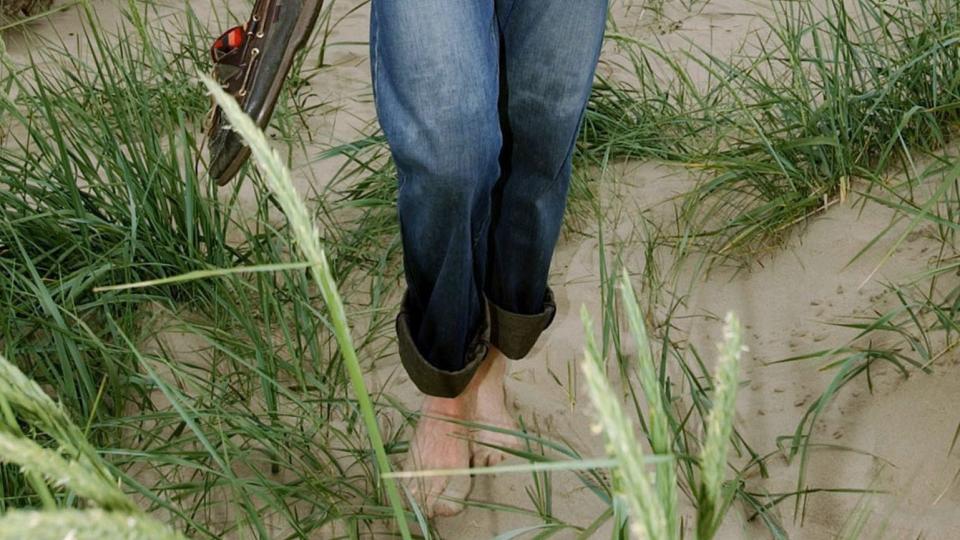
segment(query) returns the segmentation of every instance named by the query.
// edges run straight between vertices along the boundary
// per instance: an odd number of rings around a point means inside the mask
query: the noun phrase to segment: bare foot
[[[491,349],[490,356],[479,369],[467,391],[474,394],[473,408],[470,420],[477,423],[508,430],[517,430],[516,422],[505,405],[505,382],[508,360],[497,350]],[[477,428],[473,435],[471,464],[475,467],[493,466],[504,460],[507,456],[504,452],[488,445],[507,448],[519,448],[521,440],[513,435]]]
[[[470,463],[469,435],[466,427],[449,420],[466,420],[472,404],[472,395],[466,392],[458,398],[450,399],[426,396],[421,409],[422,415],[418,423],[404,469],[408,471],[416,470],[467,469]],[[464,509],[463,501],[469,493],[471,480],[469,475],[453,476],[436,476],[410,479],[406,485],[428,518],[455,515]]]

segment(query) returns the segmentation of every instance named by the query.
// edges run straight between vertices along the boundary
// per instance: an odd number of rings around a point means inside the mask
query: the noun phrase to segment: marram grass
[[[31,540],[180,539],[184,537],[143,514],[107,471],[107,466],[88,444],[79,429],[66,416],[61,408],[15,366],[0,355],[0,463],[16,465],[30,480],[44,502],[44,511],[15,510],[4,513],[0,519],[0,540],[15,539]],[[56,508],[50,492],[37,479],[46,480],[54,489],[66,489],[89,505],[101,507],[85,509]],[[56,450],[44,447],[21,433],[21,420],[33,429],[42,431],[60,445]],[[63,498],[61,504],[76,504],[74,497]]]
[[[859,191],[884,191],[892,169],[914,177],[915,155],[939,151],[954,138],[960,107],[960,0],[918,0],[904,3],[868,0],[809,2],[775,0],[765,21],[768,34],[744,42],[759,49],[753,54],[735,53],[724,59],[709,49],[667,50],[615,31],[607,37],[622,47],[636,76],[634,82],[598,81],[587,112],[581,154],[598,162],[611,157],[652,157],[686,163],[692,169],[706,171],[700,187],[686,194],[682,217],[694,241],[722,256],[749,254],[769,248],[769,240],[779,240],[792,226]],[[706,72],[706,82],[693,83],[682,61],[689,60]]]
[[[646,468],[642,445],[613,388],[603,372],[604,365],[593,336],[591,320],[585,308],[582,312],[587,338],[583,368],[590,398],[597,411],[597,431],[602,433],[607,442],[607,452],[615,459],[616,493],[625,503],[632,519],[631,530],[637,538],[656,540],[678,540],[683,537],[677,499],[676,459],[658,459],[654,474]],[[725,489],[724,483],[727,454],[733,429],[740,357],[743,350],[740,323],[733,314],[728,314],[724,326],[724,341],[719,347],[719,356],[714,379],[713,403],[707,417],[705,438],[699,454],[700,476],[696,504],[696,540],[709,540],[714,537],[733,498],[733,490]],[[653,362],[649,357],[650,346],[628,276],[624,274],[621,280],[623,298],[632,333],[639,351],[640,379],[649,407],[649,439],[656,458],[673,458],[670,429],[657,428],[657,422],[664,422],[666,417],[660,384],[652,371]]]
[[[184,536],[170,530],[157,521],[147,517],[100,510],[81,510],[66,509],[49,512],[16,510],[8,512],[0,519],[0,540],[185,540]]]
[[[103,508],[130,511],[135,509],[131,500],[114,484],[105,481],[89,468],[76,461],[68,461],[56,451],[44,448],[29,439],[0,432],[0,462],[16,464],[23,472],[41,475],[54,487],[66,487],[79,496],[95,503]]]
[[[16,463],[29,472],[36,472],[72,487],[73,482],[63,482],[64,477],[75,481],[80,487],[78,493],[85,496],[97,494],[103,497],[92,497],[100,505],[110,509],[132,510],[136,507],[116,489],[116,482],[84,435],[69,418],[61,406],[55,402],[15,366],[0,355],[0,408],[7,433],[0,442],[0,461]],[[38,453],[44,451],[31,441],[17,438],[14,434],[19,431],[18,420],[23,420],[35,429],[43,431],[57,442],[61,450],[75,461],[68,462],[57,453],[41,458]],[[106,487],[97,489],[98,484]]]
[[[713,403],[707,418],[707,431],[701,455],[701,483],[699,491],[697,528],[699,540],[712,538],[720,524],[728,506],[732,500],[732,491],[725,491],[723,483],[727,466],[727,452],[733,428],[740,358],[745,349],[741,339],[742,332],[739,320],[731,313],[726,316],[723,332],[724,340],[718,347],[719,354],[714,381]]]
[[[44,16],[54,11],[51,7],[53,0],[0,0],[0,31],[6,30]]]
[[[630,329],[638,348],[637,364],[640,383],[648,403],[648,422],[649,440],[653,451],[659,455],[670,455],[674,453],[672,442],[672,435],[665,396],[656,372],[652,353],[640,309],[627,270],[623,269],[621,277],[621,294]],[[667,508],[677,508],[677,486],[676,463],[668,462],[658,465],[657,473],[657,486],[659,498]],[[666,516],[668,531],[675,531],[678,527],[675,512],[668,512]]]
[[[177,513],[192,500],[212,501],[212,486],[234,481],[264,504],[236,521],[238,530],[260,513],[289,511],[288,521],[299,533],[314,533],[319,525],[342,517],[363,524],[387,514],[376,504],[346,504],[333,482],[354,483],[366,492],[366,477],[332,478],[308,432],[327,421],[334,403],[354,404],[339,398],[339,361],[319,366],[316,374],[283,364],[289,357],[275,352],[270,331],[285,332],[283,351],[306,364],[327,359],[314,337],[325,323],[306,290],[265,286],[270,276],[257,276],[257,287],[238,280],[218,280],[236,287],[236,300],[219,289],[156,287],[141,296],[88,294],[89,286],[166,279],[190,270],[274,263],[287,256],[268,251],[280,235],[254,230],[242,246],[228,246],[219,238],[231,218],[228,207],[211,207],[191,170],[196,147],[191,134],[205,102],[190,78],[207,38],[201,26],[185,20],[184,33],[163,41],[176,55],[153,49],[157,36],[142,44],[85,35],[97,52],[89,65],[71,57],[63,71],[49,75],[24,71],[6,79],[0,70],[0,104],[17,101],[17,107],[0,106],[0,127],[19,126],[32,135],[28,145],[0,154],[0,174],[12,179],[1,198],[10,220],[0,224],[0,299],[4,300],[5,344],[44,386],[57,388],[59,398],[75,418],[89,418],[92,439],[105,448],[117,448],[114,426],[131,427],[146,443],[111,457],[120,472],[130,465],[174,466],[196,476],[194,482],[161,481],[149,496],[156,508],[175,511],[191,535],[223,533],[207,529],[205,506]],[[840,91],[819,89],[807,78],[777,82],[750,75],[752,65],[781,62],[781,47],[743,65],[710,58],[709,69],[737,74],[731,88],[745,97],[741,104],[729,103],[729,92],[651,91],[646,95],[623,88],[596,89],[581,150],[604,155],[651,155],[696,163],[715,138],[744,118],[758,118],[771,145],[761,146],[751,137],[707,162],[718,178],[692,197],[702,209],[705,194],[720,193],[718,207],[735,209],[721,217],[723,245],[746,245],[755,231],[760,237],[820,205],[821,188],[835,192],[838,175],[850,173],[844,165],[863,148],[879,148],[892,156],[886,145],[933,147],[909,125],[938,127],[955,112],[956,69],[937,58],[955,58],[956,1],[918,2],[938,8],[944,22],[899,43],[908,54],[894,53],[890,69],[875,71],[882,80],[908,83],[899,87],[867,81],[859,95],[874,99],[876,111],[890,111],[891,117],[826,114],[850,103],[844,77],[830,78]],[[226,307],[210,323],[206,341],[244,369],[231,372],[232,381],[205,380],[216,371],[190,374],[198,395],[192,405],[207,436],[226,435],[217,451],[241,460],[257,453],[248,449],[249,440],[263,441],[271,461],[297,477],[289,482],[263,477],[240,484],[235,477],[220,478],[208,472],[209,457],[194,451],[189,433],[158,444],[146,427],[154,419],[170,431],[184,420],[174,412],[146,410],[131,418],[118,416],[151,382],[129,367],[132,354],[109,344],[116,332],[99,332],[100,309],[111,314],[154,298],[163,302],[185,302],[205,315],[204,301]],[[324,227],[333,274],[344,280],[352,263],[362,270],[387,265],[379,242],[396,238],[393,175],[389,165],[376,170],[387,149],[382,137],[370,137],[371,161],[353,160],[360,171],[350,204],[377,212],[360,227]],[[297,401],[296,413],[263,421],[260,412],[226,403],[237,381],[241,390]],[[708,464],[691,459],[698,475],[681,475],[691,494],[713,502],[716,515],[723,514],[723,471],[706,480]],[[944,102],[906,117],[900,104],[930,100],[894,99],[898,87],[906,93],[943,88]],[[846,69],[854,63],[830,61],[836,50],[813,55],[791,53],[782,63]],[[651,419],[648,438],[656,453],[668,449],[684,459],[689,452],[682,434],[660,447],[659,424]],[[261,333],[252,313],[274,309],[289,301],[297,321],[272,316]],[[833,159],[836,143],[818,136],[821,128],[842,133],[854,144]],[[792,12],[773,24],[803,23],[784,36],[808,31],[809,21]],[[135,339],[139,312],[130,312],[121,328]],[[4,503],[10,505],[38,486],[4,492]],[[808,80],[814,91],[839,97],[827,105],[809,98]],[[789,176],[770,169],[771,158],[780,156],[788,165]],[[70,460],[84,452],[66,447],[66,435],[57,451]],[[952,74],[931,88],[923,73]],[[840,120],[853,127],[866,122],[870,130],[832,129]],[[299,386],[291,390],[278,381],[295,373]],[[365,464],[371,448],[350,448]],[[387,443],[390,452],[402,451],[396,433]],[[310,498],[308,512],[288,509]],[[642,382],[645,398],[663,399]],[[163,361],[187,374],[189,369],[164,356]],[[904,21],[937,20],[926,12]],[[654,497],[670,487],[654,481]],[[629,123],[616,124],[625,113],[637,113]],[[283,275],[307,283],[307,278],[292,272]],[[266,196],[258,204],[272,209],[273,201]],[[698,523],[711,526],[705,511]],[[129,18],[141,26],[143,13]],[[128,3],[137,10],[153,4]],[[840,26],[822,29],[840,35]],[[886,9],[877,16],[891,20]]]
[[[678,538],[676,530],[670,531],[667,527],[667,513],[676,516],[676,507],[665,508],[664,503],[657,495],[655,487],[656,480],[645,468],[644,450],[636,437],[632,422],[626,417],[615,392],[601,370],[602,362],[591,329],[592,323],[585,307],[580,314],[587,329],[586,359],[583,363],[583,369],[590,397],[597,410],[598,423],[594,427],[596,431],[603,433],[607,441],[607,452],[618,460],[615,471],[619,481],[616,490],[626,503],[633,518],[632,530],[638,538],[672,540]]]
[[[285,264],[293,248],[289,224],[276,221],[278,202],[255,169],[229,192],[204,183],[194,167],[202,151],[198,133],[210,101],[194,74],[209,67],[207,28],[188,7],[171,18],[163,5],[129,0],[121,10],[125,23],[116,33],[105,29],[92,9],[81,14],[84,24],[76,39],[83,54],[72,54],[74,43],[48,42],[33,52],[35,65],[15,65],[0,80],[0,114],[7,136],[0,150],[0,344],[44,390],[55,389],[57,401],[110,463],[124,488],[143,496],[145,511],[165,516],[191,537],[261,536],[275,523],[307,538],[333,527],[379,528],[392,517],[364,429],[332,331],[332,320],[309,273]],[[370,240],[368,224],[346,220],[347,211],[326,208],[341,198],[314,195],[317,219],[331,269],[348,301],[367,304],[350,295],[369,273],[397,270]],[[54,506],[60,492],[9,465],[2,468],[5,479],[0,507]],[[374,362],[387,348],[376,340],[387,331],[391,276],[362,291],[379,298],[371,308],[378,320],[354,333],[355,343]],[[282,98],[274,126],[291,145],[307,132],[293,126],[302,106]],[[383,432],[388,453],[403,452],[403,431]],[[153,398],[169,373],[177,383],[167,385],[177,407]],[[198,344],[197,356],[185,359],[171,333]],[[254,467],[253,473],[219,466],[225,460]],[[125,289],[116,285],[146,282],[154,286]],[[238,200],[241,185],[254,199]],[[144,366],[156,367],[157,378],[144,372]],[[191,278],[227,273],[216,280]],[[377,411],[394,409],[382,399]],[[60,446],[65,458],[76,454]]]
[[[391,469],[387,458],[375,413],[351,338],[343,303],[320,242],[320,237],[303,201],[294,189],[290,174],[278,153],[270,147],[265,135],[241,109],[234,99],[209,77],[201,75],[203,82],[233,127],[250,147],[253,158],[263,174],[266,184],[274,194],[285,213],[298,246],[306,259],[312,263],[310,269],[321,290],[332,320],[337,341],[373,448],[380,474],[389,473]],[[383,483],[400,532],[404,539],[411,538],[402,501],[395,480],[388,478]]]

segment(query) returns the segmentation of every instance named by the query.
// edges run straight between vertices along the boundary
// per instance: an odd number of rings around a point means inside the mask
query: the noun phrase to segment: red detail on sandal
[[[231,52],[242,45],[246,34],[243,26],[237,26],[228,30],[214,42],[211,52],[214,62],[219,59],[217,53],[224,54]]]

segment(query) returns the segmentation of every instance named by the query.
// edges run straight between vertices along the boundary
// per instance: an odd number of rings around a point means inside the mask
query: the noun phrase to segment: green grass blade
[[[254,160],[262,171],[266,182],[286,214],[299,247],[307,260],[312,263],[311,269],[315,279],[320,287],[334,326],[336,338],[375,454],[380,475],[391,471],[384,448],[380,430],[351,337],[343,304],[321,245],[318,232],[311,219],[302,200],[295,191],[288,171],[276,151],[271,148],[266,138],[249,117],[244,114],[234,99],[223,91],[217,83],[205,75],[201,75],[202,80],[232,125],[250,146]],[[411,538],[402,502],[395,482],[391,478],[383,482],[401,534],[405,540]]]

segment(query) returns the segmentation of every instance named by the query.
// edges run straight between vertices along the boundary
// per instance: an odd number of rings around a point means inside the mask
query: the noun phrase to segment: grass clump
[[[61,5],[56,8],[52,8],[53,0],[0,0],[0,32],[13,28],[48,15],[63,8]]]
[[[62,408],[5,358],[0,357],[0,463],[15,465],[28,479],[43,501],[44,511],[9,511],[0,516],[0,538],[111,538],[178,539],[184,537],[144,515],[129,497],[119,489],[110,469],[72,421],[67,418]],[[72,505],[79,504],[77,497],[96,507],[88,510],[70,509]],[[42,447],[34,438],[51,440],[53,448]],[[21,425],[29,426],[33,439],[22,431]]]
[[[223,241],[226,222],[215,201],[204,197],[190,160],[191,128],[188,119],[203,112],[202,95],[184,90],[193,87],[185,73],[190,57],[173,58],[157,66],[159,39],[142,47],[128,34],[114,42],[92,23],[84,35],[90,57],[38,51],[37,63],[45,54],[53,69],[42,70],[36,65],[13,68],[4,84],[17,89],[17,98],[0,100],[0,109],[12,134],[0,150],[0,175],[5,183],[0,195],[0,269],[4,301],[0,314],[0,341],[37,380],[56,386],[67,408],[80,416],[99,418],[118,414],[138,388],[126,379],[136,359],[119,351],[105,351],[107,320],[111,317],[129,333],[136,329],[139,306],[154,301],[188,299],[196,305],[210,296],[206,291],[181,287],[168,287],[163,295],[115,293],[93,297],[92,289],[96,284],[129,282],[168,276],[189,269],[232,265],[242,254]],[[102,379],[107,381],[103,402],[96,399]]]
[[[240,134],[251,148],[254,159],[263,170],[267,185],[275,195],[290,221],[294,237],[300,250],[311,264],[310,268],[330,311],[335,333],[375,455],[380,475],[390,473],[390,469],[375,412],[365,385],[361,368],[352,341],[342,301],[325,255],[321,247],[318,232],[309,217],[305,205],[294,189],[289,173],[277,153],[271,149],[264,135],[242,111],[237,103],[221,89],[214,80],[204,77],[204,83],[226,115],[231,124]],[[405,540],[411,537],[395,480],[387,479],[384,486],[401,535]]]
[[[960,117],[960,82],[956,34],[960,27],[960,4],[954,0],[927,0],[899,5],[860,0],[850,7],[839,0],[830,0],[821,12],[810,2],[778,2],[777,19],[771,26],[774,38],[757,59],[744,66],[714,61],[710,69],[737,98],[734,119],[744,128],[733,148],[705,161],[705,166],[718,176],[704,185],[689,206],[692,212],[702,213],[704,197],[722,193],[723,204],[707,205],[707,217],[727,216],[722,228],[708,232],[723,239],[718,249],[723,254],[751,242],[754,237],[779,233],[798,220],[847,196],[856,180],[865,181],[865,191],[883,187],[888,170],[894,166],[910,172],[910,152],[939,150],[951,138],[950,128]],[[731,201],[740,215],[728,214]]]
[[[677,497],[677,453],[674,447],[675,434],[668,428],[670,416],[663,398],[665,390],[656,377],[648,340],[629,278],[625,273],[621,281],[623,300],[629,325],[639,351],[638,366],[640,383],[647,400],[647,435],[653,456],[657,461],[655,475],[647,471],[641,442],[636,439],[632,425],[604,374],[604,364],[592,334],[592,324],[587,313],[583,312],[584,323],[587,329],[586,359],[583,364],[590,397],[598,412],[596,430],[603,433],[608,442],[607,451],[618,461],[615,470],[618,479],[616,491],[626,501],[633,523],[634,535],[639,538],[678,539],[683,537]],[[699,456],[699,481],[695,490],[697,515],[696,539],[703,540],[713,538],[735,494],[724,482],[728,451],[733,428],[739,360],[743,347],[740,340],[741,331],[737,320],[732,314],[727,316],[724,328],[724,342],[721,347],[716,371],[712,405],[706,420],[706,431]]]
[[[206,30],[191,10],[173,16],[157,13],[157,4],[129,2],[122,13],[128,24],[116,36],[105,32],[92,9],[85,11],[78,53],[56,41],[37,48],[31,65],[13,66],[0,83],[0,111],[7,133],[0,154],[0,346],[40,387],[55,389],[70,418],[83,419],[90,442],[108,457],[125,489],[141,496],[148,511],[164,518],[193,538],[253,533],[264,538],[277,529],[305,536],[339,528],[358,531],[394,513],[380,502],[379,473],[371,463],[355,400],[347,396],[348,380],[334,337],[334,322],[305,266],[286,263],[297,245],[277,199],[254,170],[230,192],[218,193],[196,171],[202,144],[196,137],[210,102],[193,74],[208,67]],[[23,475],[5,474],[0,504],[18,507],[42,505],[43,491]],[[335,276],[347,275],[370,259],[357,262],[349,243],[332,241],[328,257]],[[331,213],[320,231],[362,238]],[[281,102],[277,120],[295,117],[292,102]],[[238,204],[241,188],[255,193],[249,205]],[[396,452],[398,434],[391,431],[385,447]],[[376,336],[362,334],[357,344],[367,347]],[[180,279],[191,272],[219,279]],[[189,342],[194,351],[175,350],[178,342]],[[151,281],[148,287],[114,287]],[[393,408],[374,400],[377,408]]]
[[[914,173],[911,153],[940,150],[952,137],[952,129],[960,117],[960,37],[960,3],[956,0],[927,0],[898,4],[873,0],[829,0],[824,3],[775,1],[768,21],[769,35],[745,44],[758,49],[729,60],[702,49],[669,53],[625,35],[613,34],[629,61],[625,67],[635,74],[633,83],[599,81],[588,110],[583,153],[598,163],[613,156],[658,158],[681,162],[704,172],[704,182],[686,197],[683,215],[692,236],[718,255],[752,254],[795,224],[857,191],[885,190],[890,169]],[[705,72],[704,81],[693,81],[679,61],[685,58]]]

